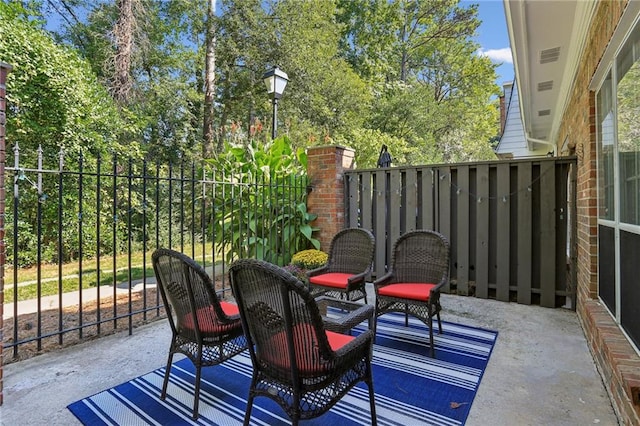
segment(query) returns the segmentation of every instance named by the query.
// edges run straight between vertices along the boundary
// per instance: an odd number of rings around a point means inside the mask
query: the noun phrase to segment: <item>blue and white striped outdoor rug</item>
[[[496,332],[443,321],[443,334],[433,333],[436,344],[436,359],[428,357],[428,329],[420,322],[410,318],[410,327],[404,327],[404,315],[388,314],[378,318],[376,343],[374,347],[373,372],[378,425],[464,425],[497,337]],[[247,351],[220,365],[203,369],[200,398],[199,418],[196,423],[191,419],[193,399],[194,368],[189,360],[184,359],[174,363],[166,400],[162,402],[159,398],[165,368],[160,368],[143,376],[68,405],[69,410],[85,425],[182,425],[192,424],[215,425],[237,425],[242,423],[252,368],[250,358]],[[301,422],[306,425],[369,425],[370,418],[367,388],[362,382],[327,413],[315,419]],[[290,423],[283,410],[268,398],[255,398],[251,424],[260,425],[285,425]]]

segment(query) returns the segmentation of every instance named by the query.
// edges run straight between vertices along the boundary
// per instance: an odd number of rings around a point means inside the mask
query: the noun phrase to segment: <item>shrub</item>
[[[308,270],[317,268],[325,265],[328,259],[328,254],[320,250],[312,249],[307,249],[299,252],[293,255],[292,260],[292,264],[304,270]]]
[[[305,270],[293,264],[289,264],[284,267],[285,271],[286,270],[297,278],[304,283],[306,283],[307,279]]]

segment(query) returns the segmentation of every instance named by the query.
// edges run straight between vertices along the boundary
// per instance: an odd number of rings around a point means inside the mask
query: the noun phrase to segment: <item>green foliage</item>
[[[14,145],[19,144],[21,149],[34,152],[39,145],[64,147],[68,152],[80,152],[87,149],[95,153],[111,150],[121,151],[116,141],[121,124],[118,111],[107,92],[92,73],[89,63],[83,60],[71,49],[57,45],[47,34],[25,16],[18,13],[18,5],[14,2],[0,4],[0,58],[14,67],[7,80],[7,140]]]
[[[259,145],[269,142],[272,104],[265,92],[261,74],[275,64],[289,74],[290,81],[278,106],[278,133],[288,135],[295,149],[336,142],[355,148],[360,166],[371,166],[379,146],[373,147],[375,141],[393,140],[389,145],[396,164],[447,162],[493,158],[490,143],[500,130],[494,99],[499,90],[495,83],[495,65],[477,54],[478,47],[472,39],[479,25],[476,5],[450,0],[405,1],[401,0],[280,0],[269,2],[257,0],[233,0],[218,2],[214,24],[216,34],[214,123],[217,153],[223,154],[225,140],[245,144],[250,137]],[[168,163],[201,156],[203,139],[205,32],[207,25],[207,2],[161,1],[142,0],[134,11],[135,25],[131,71],[133,86],[130,102],[105,115],[118,118],[113,139],[126,145],[136,139],[144,151]],[[112,34],[118,15],[116,2],[69,2],[65,5],[79,12],[57,31],[57,39],[73,45],[89,63],[94,76],[112,93],[115,49]],[[29,17],[31,27],[41,26],[39,11],[24,12],[6,16]],[[54,112],[44,129],[63,121]],[[254,131],[263,124],[267,132]],[[5,9],[16,8],[11,1]],[[48,9],[41,7],[44,18]]]
[[[216,179],[224,189],[226,184],[234,183],[234,192],[229,194],[222,191],[216,198],[215,203],[216,211],[215,236],[222,250],[226,250],[228,261],[238,257],[255,257],[268,260],[279,265],[285,265],[289,263],[292,253],[311,246],[319,247],[319,241],[312,236],[315,230],[310,224],[317,216],[308,213],[306,209],[306,156],[301,148],[294,151],[288,138],[280,137],[260,148],[252,139],[247,145],[226,143],[226,154],[209,162],[215,166]],[[223,246],[230,243],[230,247]]]
[[[320,250],[314,249],[307,249],[294,254],[291,261],[293,265],[297,266],[303,269],[315,269],[325,265],[328,260],[328,254]]]

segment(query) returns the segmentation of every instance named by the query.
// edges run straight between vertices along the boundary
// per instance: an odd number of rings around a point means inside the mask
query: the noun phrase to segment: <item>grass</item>
[[[129,270],[133,281],[140,280],[144,277],[155,277],[151,262],[152,249],[145,254],[147,264],[145,268],[143,252],[131,253],[131,268],[129,268],[129,258],[127,254],[117,255],[115,259],[116,268],[114,277],[114,260],[112,256],[101,256],[99,266],[97,259],[89,259],[82,261],[82,274],[80,274],[81,266],[78,261],[63,264],[60,273],[58,264],[42,264],[38,267],[20,268],[17,272],[18,277],[17,300],[21,301],[79,290],[81,285],[84,290],[98,286],[98,267],[100,271],[100,286],[129,282]],[[5,274],[4,303],[11,303],[15,301],[14,286],[14,272],[12,267],[6,267]],[[202,265],[202,247],[195,249],[195,260]],[[207,255],[203,266],[212,266],[211,256]],[[191,255],[191,247],[185,246],[184,252]],[[38,294],[38,274],[40,274],[40,289]],[[216,261],[222,260],[216,256]]]

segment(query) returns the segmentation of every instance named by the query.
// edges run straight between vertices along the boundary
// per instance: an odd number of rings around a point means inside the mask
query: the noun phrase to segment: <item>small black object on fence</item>
[[[387,145],[383,144],[380,151],[379,158],[377,162],[377,167],[380,168],[384,168],[389,167],[391,166],[392,158],[388,150]]]

